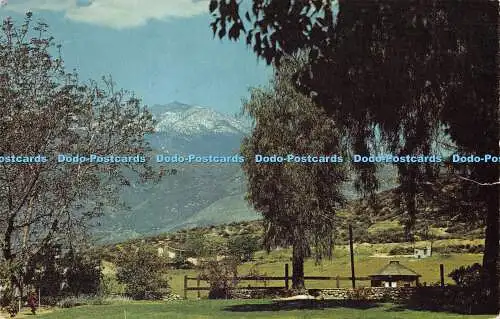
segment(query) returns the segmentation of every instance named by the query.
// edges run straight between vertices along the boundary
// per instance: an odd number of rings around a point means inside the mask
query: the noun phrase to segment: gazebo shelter
[[[415,272],[407,267],[399,263],[399,261],[390,261],[390,263],[384,267],[374,274],[369,276],[371,283],[371,287],[414,287],[419,285],[419,279],[420,275]]]

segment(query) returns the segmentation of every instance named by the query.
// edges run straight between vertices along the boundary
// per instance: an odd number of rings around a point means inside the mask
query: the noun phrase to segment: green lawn
[[[429,284],[439,282],[439,265],[444,263],[445,281],[448,285],[455,283],[446,275],[458,267],[482,262],[482,254],[441,254],[435,253],[432,257],[423,259],[408,258],[396,256],[386,258],[373,256],[387,253],[396,246],[412,246],[407,243],[364,244],[355,244],[355,259],[356,277],[366,277],[384,266],[391,260],[398,260],[402,264],[412,269],[421,275],[420,282]],[[238,269],[239,275],[247,275],[251,269],[256,267],[261,275],[274,276],[284,276],[284,264],[290,263],[291,249],[274,250],[269,254],[262,251],[257,252],[253,261],[240,265]],[[317,266],[312,258],[305,261],[304,268],[306,276],[337,276],[346,277],[350,276],[350,262],[348,246],[338,245],[334,252],[334,258],[330,260],[325,260]],[[193,269],[189,270],[167,270],[165,274],[174,293],[183,296],[184,274],[195,278],[200,271]],[[482,240],[447,239],[436,241],[433,247],[444,247],[455,244],[468,244],[473,245],[482,244]],[[333,281],[306,281],[306,288],[334,288],[337,282]],[[115,265],[106,261],[103,273],[115,274]],[[240,287],[250,286],[263,286],[264,282],[240,282]],[[281,281],[268,281],[267,286],[281,286],[285,284]],[[351,281],[340,281],[340,287],[351,287]],[[188,299],[197,297],[197,291],[188,291]],[[368,281],[356,283],[360,287],[370,285]],[[202,298],[207,296],[207,292],[203,290],[200,294]],[[196,286],[196,281],[189,281],[189,286]],[[201,282],[201,286],[206,286],[206,282]],[[115,292],[120,294],[122,291]]]
[[[401,309],[394,305],[388,304],[369,304],[350,307],[343,307],[325,302],[316,304],[312,306],[304,304],[300,305],[277,306],[270,301],[262,300],[252,300],[248,301],[238,300],[227,300],[221,301],[207,300],[191,301],[186,301],[163,303],[141,302],[116,303],[111,305],[91,306],[85,306],[68,309],[60,309],[50,313],[37,315],[37,318],[56,319],[68,318],[75,319],[93,319],[97,318],[116,319],[127,319],[162,318],[175,319],[194,318],[198,319],[213,318],[280,318],[284,319],[293,318],[330,318],[334,319],[357,318],[369,319],[382,318],[413,318],[417,319],[436,318],[489,318],[493,316],[468,316],[453,314]]]
[[[477,262],[482,263],[482,254],[453,254],[445,255],[437,254],[427,259],[419,259],[399,257],[383,258],[372,257],[368,254],[359,254],[355,259],[356,277],[366,277],[384,266],[391,260],[398,260],[402,264],[412,269],[421,275],[420,281],[427,284],[436,283],[440,281],[439,265],[444,263],[445,275],[445,283],[454,284],[453,280],[447,276],[452,270],[465,265],[470,265]],[[260,274],[270,276],[284,276],[284,264],[289,263],[291,268],[288,251],[273,251],[269,256],[262,253],[257,254],[255,262],[242,264],[238,270],[240,275],[247,275],[251,267],[256,265]],[[350,276],[350,261],[346,250],[336,250],[337,256],[332,260],[325,260],[317,266],[313,260],[306,260],[304,267],[306,276]],[[172,270],[168,272],[170,285],[175,293],[183,296],[183,278],[185,274],[194,277],[199,273],[195,270]],[[336,285],[335,281],[306,281],[307,288],[332,288]],[[244,287],[248,285],[255,286],[262,286],[263,282],[241,282],[239,286]],[[268,281],[267,286],[280,286],[284,285],[282,281]],[[340,287],[351,287],[351,281],[340,281]],[[371,282],[365,281],[359,281],[356,286],[369,286]],[[198,292],[188,291],[188,298],[196,298]],[[189,281],[189,286],[195,286],[197,281]],[[206,296],[206,292],[202,291],[201,297]],[[202,282],[202,286],[207,285]]]

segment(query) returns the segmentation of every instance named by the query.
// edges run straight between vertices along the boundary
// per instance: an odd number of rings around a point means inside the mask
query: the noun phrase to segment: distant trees
[[[253,257],[254,253],[259,250],[260,250],[261,246],[259,240],[256,236],[248,235],[242,235],[236,236],[230,238],[228,242],[228,255],[233,256],[243,262],[250,261]]]
[[[90,155],[145,155],[150,149],[143,137],[154,130],[154,123],[151,115],[134,95],[126,91],[116,89],[110,78],[103,78],[103,85],[94,81],[84,84],[79,82],[77,74],[66,72],[61,57],[51,55],[61,47],[55,46],[53,37],[48,35],[46,23],[38,23],[33,26],[31,13],[28,13],[23,24],[18,27],[9,19],[4,20],[0,37],[0,133],[0,220],[0,242],[3,260],[7,263],[12,284],[22,290],[24,276],[31,258],[41,252],[42,248],[71,241],[77,242],[83,239],[92,219],[119,203],[119,190],[137,176],[140,181],[153,178],[155,173],[147,163],[117,163],[109,164],[82,162],[71,164],[58,162],[57,154]],[[17,164],[10,162],[17,155],[22,162]]]
[[[214,235],[198,233],[191,233],[186,239],[184,244],[184,248],[186,251],[186,256],[199,258],[203,258],[220,255],[223,255],[227,253],[227,243],[225,239]]]
[[[150,247],[143,246],[138,248],[135,252],[128,252],[119,256],[117,262],[117,271],[116,276],[118,281],[126,285],[125,292],[128,296],[138,300],[149,299],[159,299],[170,291],[165,271],[167,265],[166,260],[158,255],[156,250]]]
[[[342,160],[342,138],[334,120],[327,118],[321,109],[314,107],[311,99],[296,90],[293,84],[293,74],[305,66],[307,59],[303,54],[285,58],[268,89],[252,89],[250,99],[244,103],[244,112],[253,118],[255,125],[251,135],[243,140],[241,149],[243,154],[248,160],[243,163],[243,169],[248,179],[248,201],[264,216],[264,244],[267,249],[276,246],[293,246],[293,271],[292,288],[300,290],[304,288],[304,259],[312,254],[319,260],[324,256],[331,256],[334,241],[335,219],[335,211],[346,202],[339,188],[346,179],[346,166],[334,162]],[[336,157],[333,163],[257,163],[254,159],[258,154],[263,155],[325,155]]]

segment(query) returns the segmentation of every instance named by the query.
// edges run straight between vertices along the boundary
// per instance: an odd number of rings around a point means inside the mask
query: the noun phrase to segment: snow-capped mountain
[[[210,108],[193,105],[189,105],[177,102],[174,102],[166,105],[154,105],[151,110],[158,123],[155,130],[159,133],[167,133],[172,136],[182,136],[186,137],[215,134],[247,134],[250,130],[250,124],[243,119],[239,119],[233,116],[220,113]]]
[[[124,210],[113,215],[109,214],[103,218],[99,232],[106,240],[125,239],[139,235],[151,235],[180,228],[254,219],[258,217],[257,213],[249,208],[244,198],[246,190],[242,170],[238,164],[214,166],[193,165],[157,164],[153,162],[154,165],[177,169],[177,174],[165,177],[157,184],[153,183],[124,189],[122,198],[130,210]],[[153,150],[152,161],[156,154],[190,154],[231,156],[240,152],[241,139],[250,132],[248,122],[233,116],[223,114],[209,108],[174,102],[166,105],[155,105],[149,109],[158,122],[155,133],[147,137]]]

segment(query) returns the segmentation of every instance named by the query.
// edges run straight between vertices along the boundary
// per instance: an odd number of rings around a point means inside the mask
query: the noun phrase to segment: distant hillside
[[[246,180],[239,164],[222,164],[215,166],[208,166],[184,164],[157,164],[166,168],[176,168],[178,173],[172,176],[166,176],[159,184],[144,184],[134,183],[122,192],[122,199],[129,208],[110,211],[100,219],[100,226],[94,229],[95,236],[105,242],[121,241],[133,238],[155,235],[180,229],[257,219],[260,215],[252,209],[244,199],[246,188]],[[156,154],[164,154],[233,155],[239,153],[241,139],[251,131],[248,120],[220,113],[208,107],[196,106],[174,102],[166,105],[155,105],[150,109],[158,123],[155,134],[147,137]],[[395,169],[391,166],[382,167],[378,175],[382,183],[381,191],[395,186]],[[354,199],[358,196],[350,183],[343,186],[347,198]]]
[[[100,220],[101,226],[95,229],[96,236],[104,241],[115,241],[167,232],[184,227],[202,225],[206,223],[219,223],[212,208],[212,216],[209,220],[195,215],[217,202],[235,196],[242,197],[245,191],[242,172],[238,164],[224,164],[214,167],[184,164],[158,164],[155,166],[178,170],[176,175],[166,176],[159,184],[142,184],[136,183],[122,192],[122,199],[129,208],[108,213]],[[209,108],[174,102],[166,105],[154,105],[151,110],[158,123],[155,134],[148,137],[155,154],[165,154],[232,155],[238,153],[241,140],[248,131],[248,123],[233,116],[221,114]],[[235,218],[251,219],[257,216],[250,211],[245,214],[235,216]],[[225,218],[224,222],[233,221]]]
[[[406,242],[405,232],[403,228],[405,215],[401,214],[397,204],[398,200],[397,189],[382,192],[376,196],[376,203],[371,205],[368,199],[360,199],[351,201],[347,207],[337,213],[337,244],[346,244],[348,239],[347,230],[350,223],[353,227],[354,238],[356,243],[385,243]],[[456,199],[454,191],[459,181],[455,180],[439,184],[439,189],[434,190],[441,196],[434,196],[434,200],[429,200],[424,204],[419,206],[419,211],[415,227],[416,240],[442,240],[461,239],[468,240],[484,238],[483,225],[454,219],[444,211],[448,208],[446,202]],[[235,222],[218,225],[179,230],[175,232],[126,241],[118,245],[124,247],[145,244],[157,247],[167,247],[182,248],[187,237],[193,234],[210,234],[225,238],[241,235],[250,234],[261,237],[263,230],[262,220]],[[460,241],[454,249],[462,249],[478,252],[482,247],[461,247]],[[104,249],[112,254],[115,250],[116,245],[110,245]],[[211,219],[211,210],[207,209],[204,215],[207,219]]]

